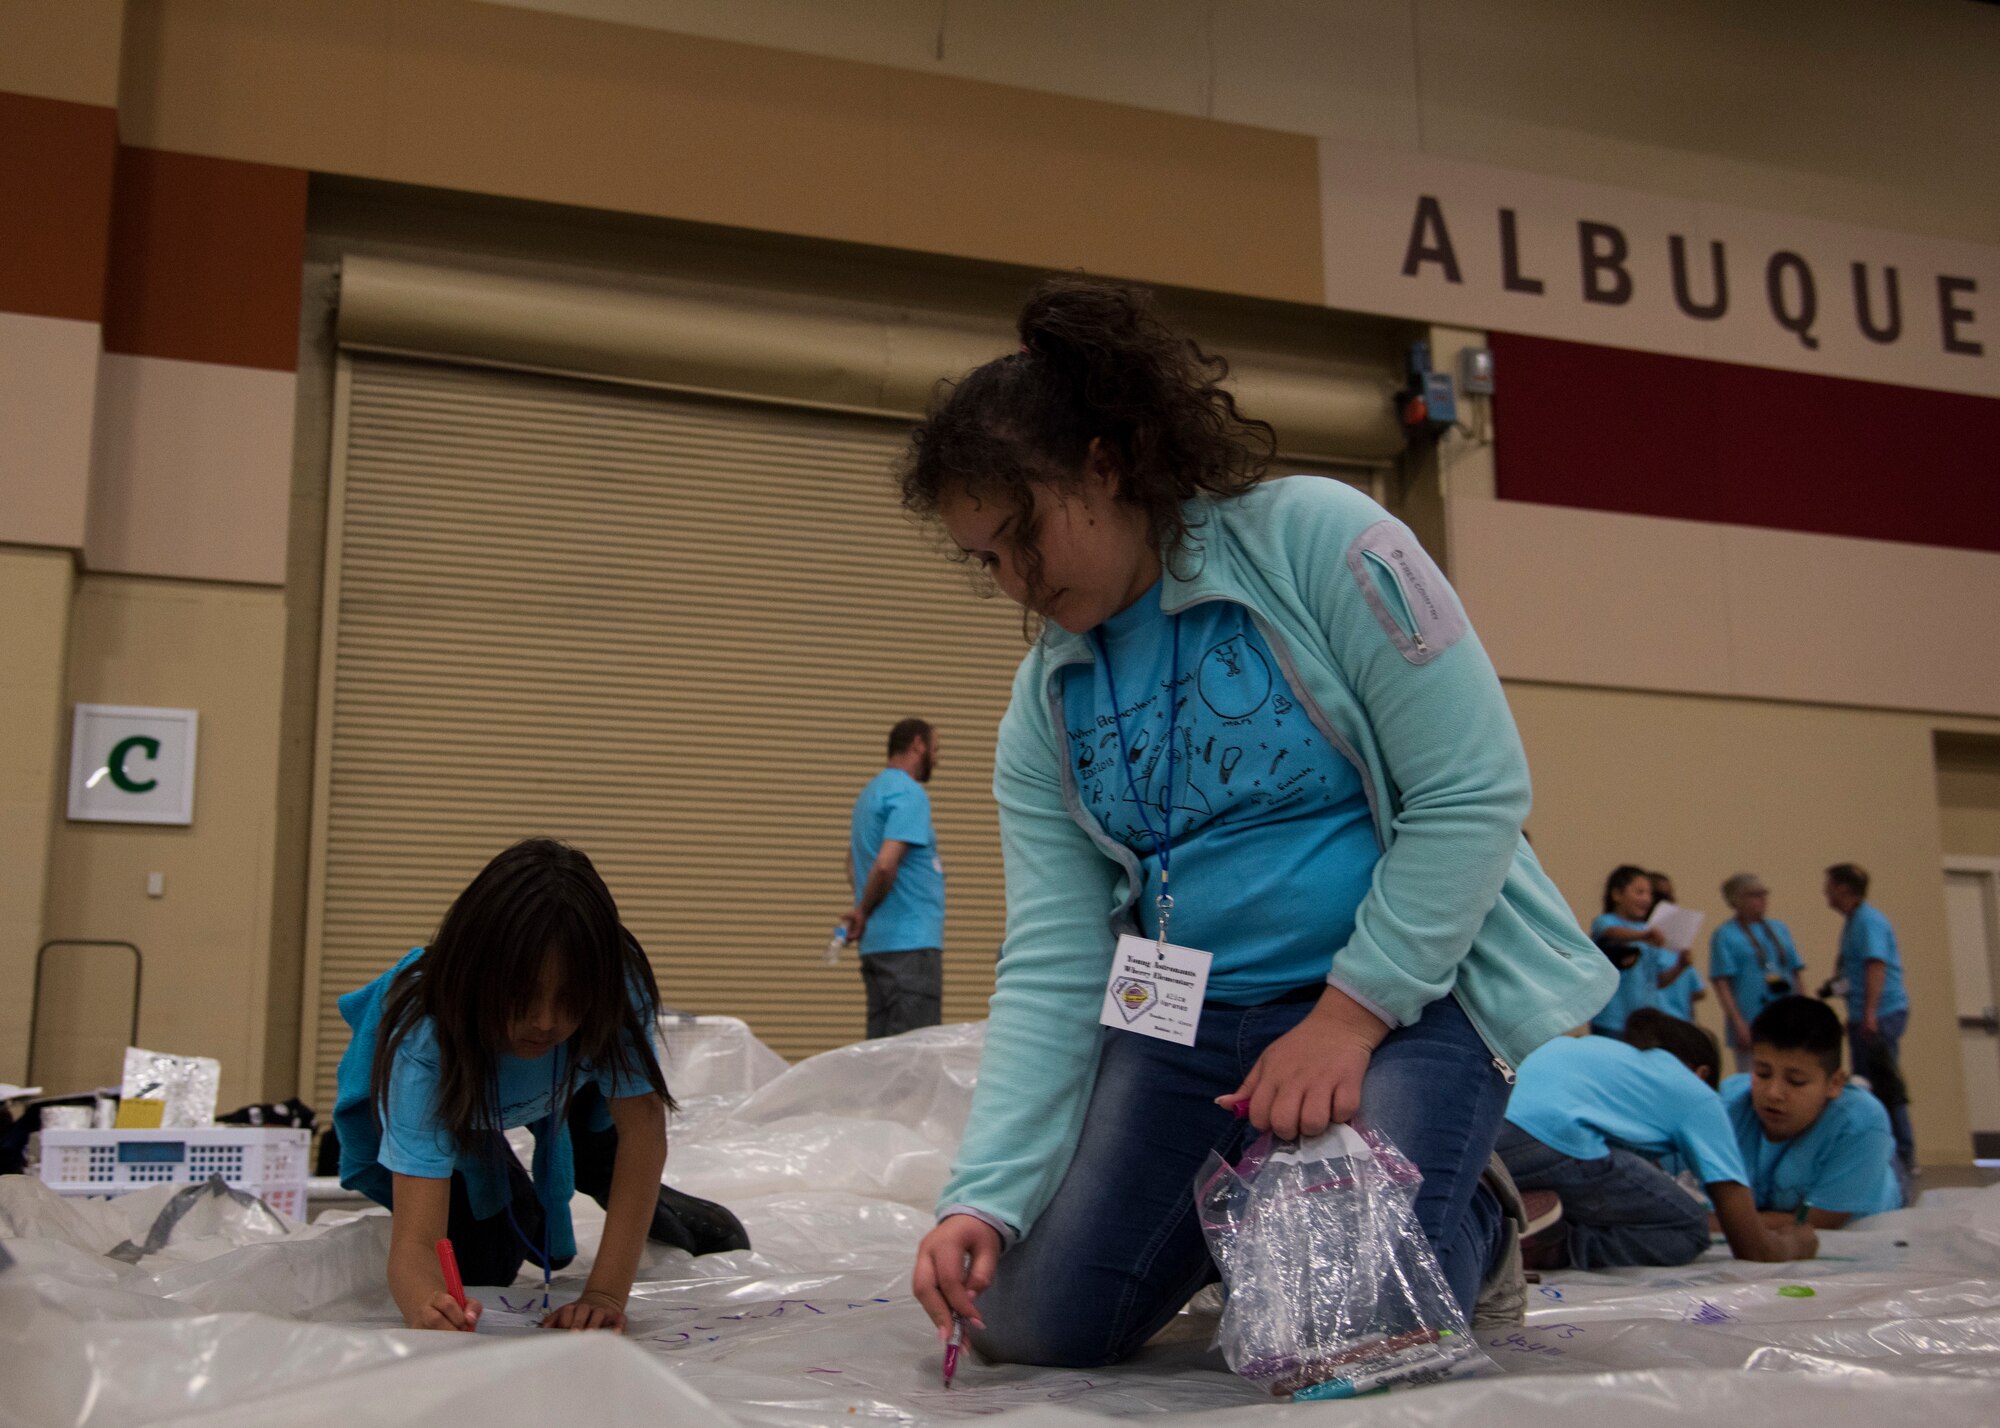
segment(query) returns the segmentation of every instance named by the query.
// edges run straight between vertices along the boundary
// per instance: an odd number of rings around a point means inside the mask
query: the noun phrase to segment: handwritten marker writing
[[[456,1262],[454,1249],[449,1238],[441,1238],[436,1243],[436,1251],[447,1291],[462,1312],[467,1308],[467,1302],[459,1269]]]
[[[943,1364],[942,1375],[944,1387],[948,1390],[952,1385],[964,1341],[964,1323],[957,1315],[953,1315],[951,1331],[943,1352]]]

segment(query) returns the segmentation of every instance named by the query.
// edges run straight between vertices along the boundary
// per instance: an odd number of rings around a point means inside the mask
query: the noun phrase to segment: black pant
[[[512,1223],[505,1211],[482,1220],[474,1217],[464,1174],[455,1171],[451,1179],[448,1230],[464,1283],[501,1286],[512,1283],[524,1264],[532,1261],[539,1270],[546,1216],[533,1181],[501,1136],[495,1134],[494,1154],[504,1157],[511,1199]],[[567,1123],[572,1141],[576,1188],[607,1208],[618,1141],[616,1129],[592,1130],[584,1128],[604,1099],[596,1085],[579,1085],[569,1107]],[[551,1269],[559,1269],[572,1262],[569,1257],[553,1260]]]
[[[906,1031],[940,1024],[942,977],[940,948],[868,953],[859,957],[867,998],[867,1037],[873,1039],[898,1035]]]

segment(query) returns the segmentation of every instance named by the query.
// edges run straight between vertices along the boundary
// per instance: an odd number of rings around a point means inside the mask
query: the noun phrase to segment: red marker
[[[447,1291],[462,1312],[468,1307],[463,1284],[450,1238],[439,1238],[435,1247]]]

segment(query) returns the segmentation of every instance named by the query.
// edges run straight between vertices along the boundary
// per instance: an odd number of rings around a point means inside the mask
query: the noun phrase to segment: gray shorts
[[[864,953],[859,959],[867,997],[867,1036],[871,1039],[893,1036],[909,1030],[938,1025],[941,1020],[942,959],[940,948]]]

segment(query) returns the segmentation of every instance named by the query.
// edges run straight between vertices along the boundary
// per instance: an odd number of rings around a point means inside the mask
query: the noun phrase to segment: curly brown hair
[[[945,497],[959,493],[998,503],[1017,517],[1019,563],[1032,592],[1040,584],[1040,559],[1033,487],[1043,484],[1060,492],[1077,489],[1084,480],[1092,440],[1099,441],[1119,474],[1118,500],[1142,510],[1153,546],[1168,560],[1191,544],[1184,504],[1198,494],[1238,496],[1261,480],[1276,447],[1271,425],[1245,417],[1223,386],[1229,363],[1168,326],[1158,315],[1148,289],[1068,274],[1046,279],[1034,290],[1017,319],[1021,351],[986,363],[956,382],[942,383],[928,413],[914,431],[899,476],[903,507],[921,518],[934,520]]]

